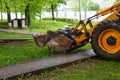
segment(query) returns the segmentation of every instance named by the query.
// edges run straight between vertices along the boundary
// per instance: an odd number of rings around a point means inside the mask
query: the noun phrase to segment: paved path
[[[14,76],[18,76],[18,75],[32,72],[37,71],[41,71],[41,70],[49,68],[54,67],[68,63],[69,63],[83,59],[85,59],[96,55],[94,54],[93,50],[88,50],[88,51],[76,53],[74,54],[66,54],[53,57],[46,58],[39,60],[34,61],[21,64],[12,65],[4,67],[1,67],[0,70],[0,79],[14,77]]]
[[[14,30],[2,29],[0,27],[0,31],[5,32],[15,33],[22,34],[41,34],[38,32],[32,32],[20,30]]]
[[[0,43],[7,43],[13,41],[11,42],[16,41],[23,41],[32,40],[34,38],[0,38]]]

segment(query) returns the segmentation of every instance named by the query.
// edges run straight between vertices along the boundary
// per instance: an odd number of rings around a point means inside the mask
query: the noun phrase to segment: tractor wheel
[[[100,57],[106,60],[116,60],[120,59],[120,22],[116,20],[106,20],[108,21],[101,22],[94,30],[92,34],[91,40],[92,46],[93,49],[96,54]]]

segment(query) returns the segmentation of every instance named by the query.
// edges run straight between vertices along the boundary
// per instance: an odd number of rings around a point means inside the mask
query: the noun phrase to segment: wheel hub
[[[119,31],[112,29],[107,29],[102,32],[100,34],[98,38],[98,43],[101,49],[106,52],[110,54],[114,54],[118,52],[120,49],[120,35]]]
[[[116,38],[112,36],[110,36],[110,38],[109,36],[107,40],[106,40],[108,45],[111,46],[117,45],[116,44]]]

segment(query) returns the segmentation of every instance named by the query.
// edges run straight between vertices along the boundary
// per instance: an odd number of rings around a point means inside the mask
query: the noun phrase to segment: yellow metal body
[[[82,42],[88,39],[88,36],[86,36],[86,33],[89,33],[89,37],[93,36],[92,35],[92,33],[95,27],[103,21],[106,20],[114,19],[113,20],[119,19],[120,18],[115,15],[118,14],[120,11],[120,3],[118,3],[114,5],[113,6],[106,9],[98,12],[94,15],[93,18],[97,16],[98,17],[99,16],[103,16],[109,14],[109,16],[104,19],[96,24],[96,25],[93,26],[92,22],[91,21],[91,20],[89,20],[89,18],[85,20],[83,22],[79,22],[74,28],[71,32],[72,33],[74,33],[75,30],[78,30],[78,32],[82,32],[85,33],[81,35],[76,37],[75,40],[77,45],[81,44]],[[102,33],[101,34],[99,38],[100,39],[102,38],[103,37],[107,38],[109,36],[109,32],[112,32],[116,38],[120,38],[120,36],[117,36],[119,34],[120,35],[120,33],[117,32],[113,30],[107,30],[109,31],[105,31]],[[110,47],[108,48],[112,50],[109,50],[109,54],[110,52],[111,54],[118,51],[118,48],[120,48],[120,39],[115,46],[111,47],[108,46],[108,45],[107,46],[105,42],[103,39],[102,41],[104,44],[105,47],[108,47],[106,46]],[[106,50],[107,48],[103,48],[103,50]],[[101,45],[103,44],[100,44],[101,42],[100,43],[99,41],[99,45]],[[111,48],[116,47],[113,49]],[[106,35],[103,34],[107,33],[106,34]],[[88,27],[89,25],[89,29]],[[92,17],[90,18],[91,19]],[[100,41],[102,40],[99,40]]]

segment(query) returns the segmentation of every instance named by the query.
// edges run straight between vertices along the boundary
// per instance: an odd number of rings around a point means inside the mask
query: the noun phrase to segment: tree
[[[120,0],[115,0],[115,4],[116,3],[120,2]]]
[[[10,11],[15,13],[16,15],[16,20],[17,18],[17,14],[18,12],[23,13],[23,12],[25,8],[25,4],[23,0],[10,0],[12,1],[8,4],[10,4],[10,8],[11,10]]]
[[[86,19],[86,14],[89,9],[90,12],[90,10],[94,11],[98,11],[100,9],[99,5],[91,0],[74,0],[73,8],[76,12],[77,11],[83,10],[85,13],[85,17]],[[80,2],[80,3],[79,4],[79,2]]]
[[[101,0],[100,3],[100,9],[104,9],[110,7],[114,4],[115,0]]]
[[[46,9],[46,7],[48,4],[46,0],[35,0],[33,4],[32,2],[30,8],[30,13],[32,14],[30,14],[32,18],[35,18],[36,14],[38,17],[40,13],[41,16],[42,11]]]
[[[92,2],[89,2],[88,9],[90,11],[96,11],[100,10],[100,6],[96,3]]]
[[[45,6],[46,3],[47,5],[47,1],[45,0],[33,0],[35,1],[31,0],[24,0],[25,4],[25,14],[26,20],[26,24],[29,26],[31,22],[31,18],[35,18],[35,16],[42,12],[42,11]]]
[[[91,0],[87,1],[89,0],[74,0],[73,8],[75,11],[79,11],[79,2],[81,2],[80,5],[82,10],[89,10],[98,11],[100,9],[99,4],[96,3]]]
[[[2,16],[3,8],[3,4],[1,0],[0,2],[0,9],[1,15],[0,13],[1,17],[1,21],[3,18],[3,14]]]
[[[1,3],[0,7],[0,11],[3,12],[7,12],[7,19],[9,23],[11,21],[10,8],[10,7],[8,3],[11,1],[9,0],[0,0],[0,5]],[[1,12],[1,16],[2,18],[2,14]]]
[[[41,13],[43,9],[46,5],[44,5],[48,2],[45,0],[0,0],[0,4],[3,4],[1,5],[0,6],[0,11],[2,11],[7,12],[8,18],[8,22],[12,21],[11,20],[10,12],[12,12],[16,13],[16,19],[17,17],[17,13],[19,12],[23,14],[25,14],[25,18],[26,24],[27,25],[29,26],[31,21],[31,16],[33,18],[37,15],[35,14]]]
[[[7,19],[9,23],[11,21],[11,17],[10,13],[13,12],[18,13],[16,12],[20,12],[25,8],[22,6],[22,8],[21,5],[23,5],[23,3],[23,1],[21,0],[0,0],[0,2],[1,6],[0,11],[5,12],[7,12]],[[16,15],[16,17],[17,17],[17,16]]]
[[[11,16],[10,11],[10,7],[8,3],[10,1],[5,0],[5,5],[7,12],[7,14],[8,24],[11,20]]]
[[[49,2],[48,0],[49,6],[48,8],[50,8],[52,13],[52,20],[54,21],[55,20],[54,13],[54,12],[57,8],[59,4],[66,4],[66,0],[50,0]]]

